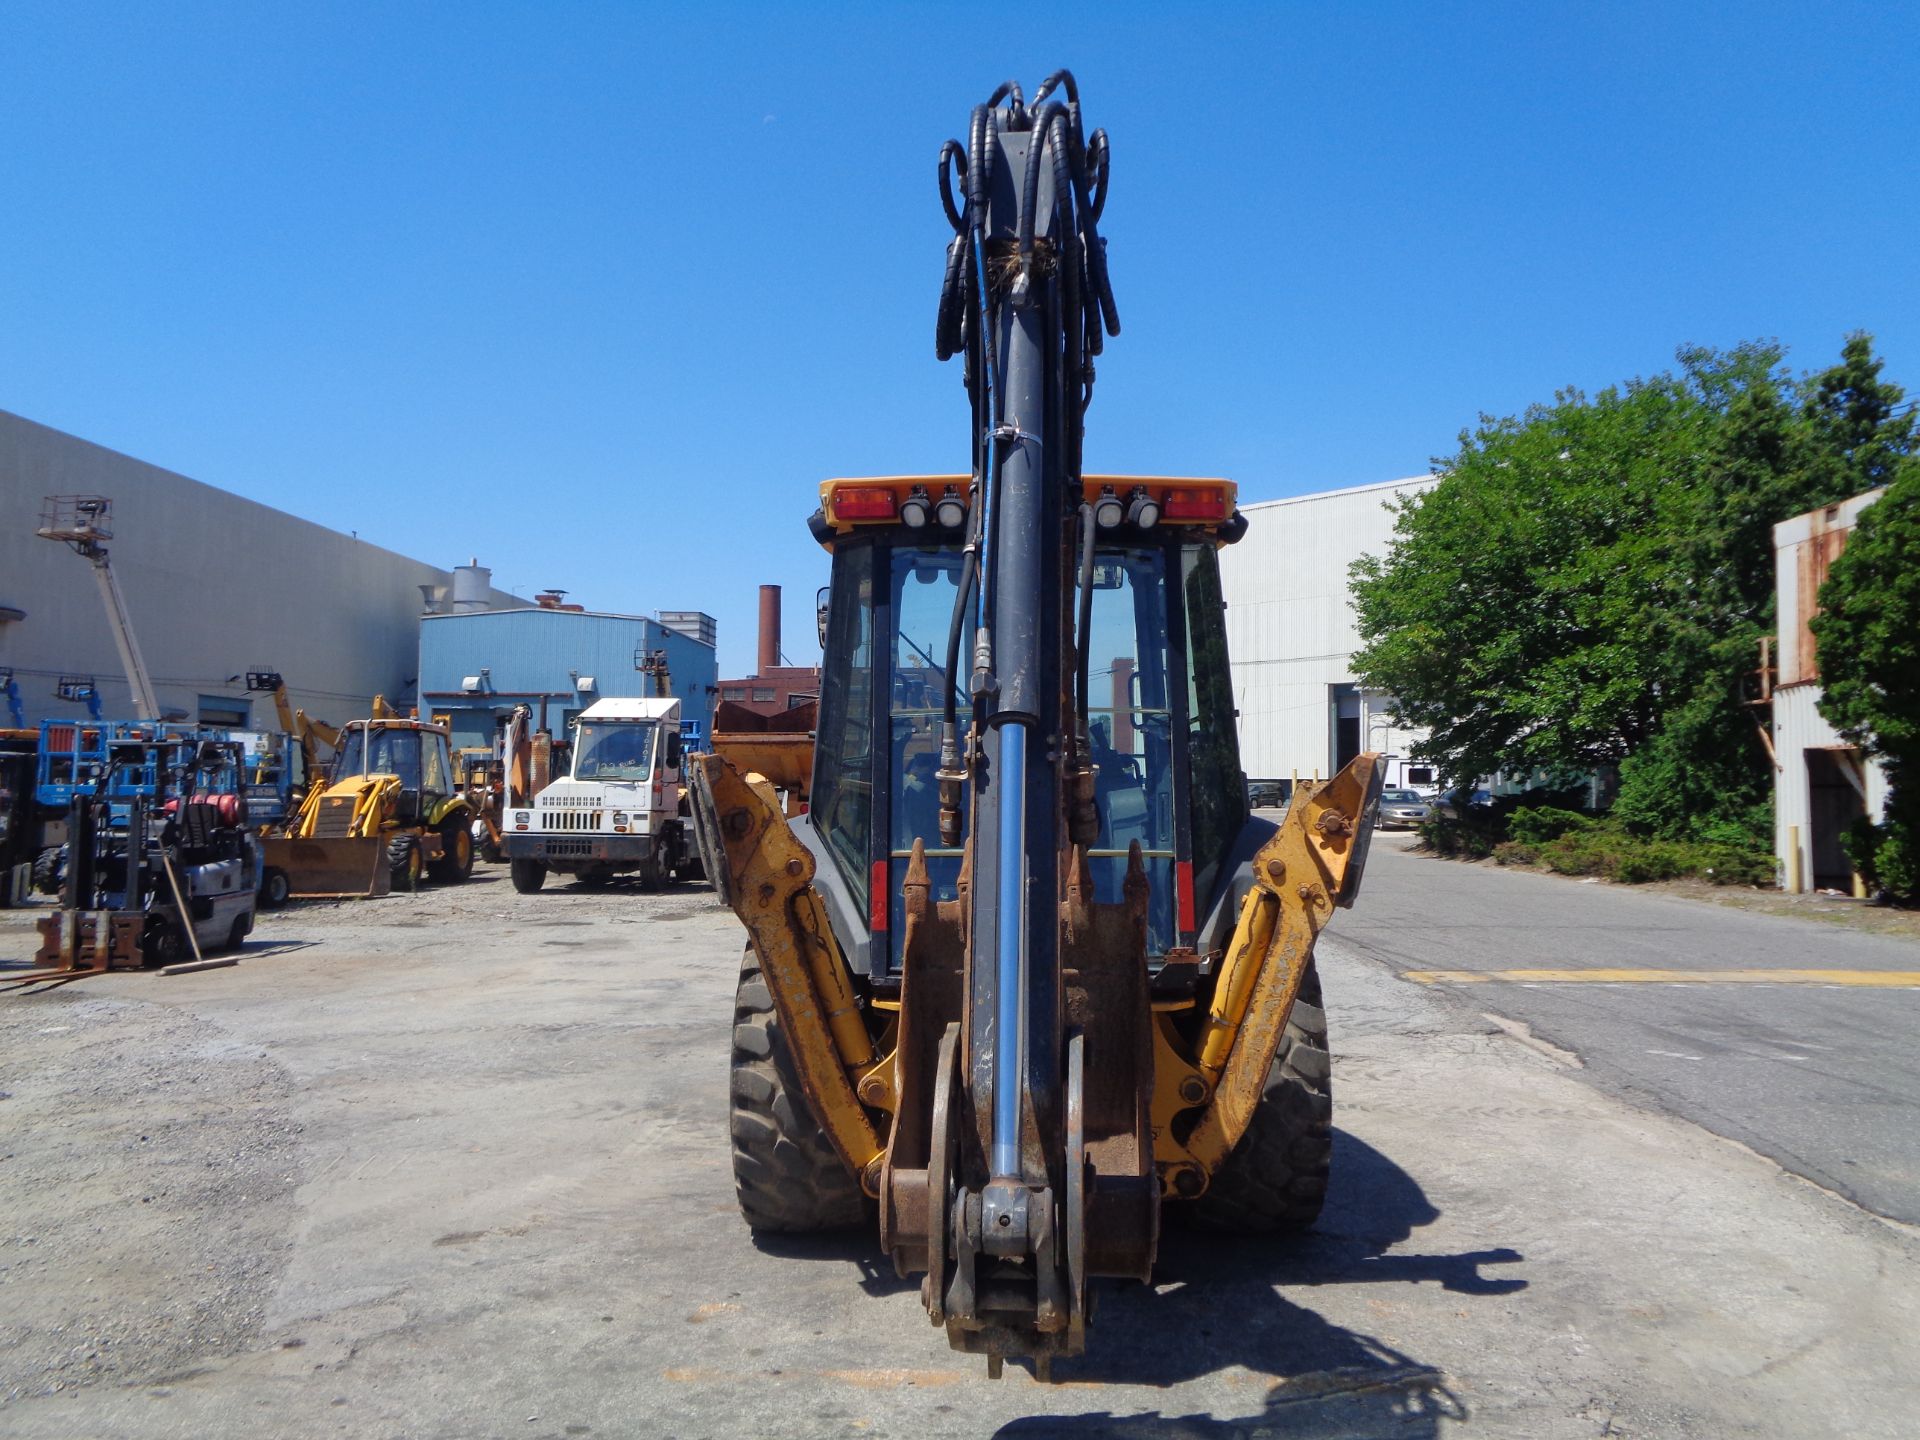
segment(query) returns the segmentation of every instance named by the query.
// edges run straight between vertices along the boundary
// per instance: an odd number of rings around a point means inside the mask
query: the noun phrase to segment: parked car
[[[1417,792],[1410,789],[1387,789],[1381,793],[1376,822],[1378,828],[1413,827],[1430,818],[1433,812],[1429,802]]]
[[[1471,791],[1455,791],[1440,797],[1431,803],[1434,813],[1444,818],[1458,819],[1463,812],[1491,812],[1493,807],[1493,795],[1488,789],[1475,789]]]
[[[1290,797],[1291,781],[1284,779],[1252,779],[1247,782],[1248,803],[1250,808],[1285,808]]]

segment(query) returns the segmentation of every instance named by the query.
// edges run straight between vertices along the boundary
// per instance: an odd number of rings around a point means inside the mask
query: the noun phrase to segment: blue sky
[[[933,186],[937,150],[1000,79],[1076,70],[1089,122],[1112,133],[1115,181],[1104,223],[1124,331],[1103,356],[1086,449],[1089,469],[1230,475],[1256,500],[1420,473],[1476,416],[1666,368],[1677,345],[1778,337],[1801,369],[1827,364],[1850,329],[1873,330],[1893,378],[1920,386],[1918,10],[1902,6],[1445,5],[652,7],[639,5],[45,5],[8,0],[0,20],[0,406],[438,564],[477,556],[520,593],[555,584],[596,609],[703,608],[719,617],[723,671],[750,666],[756,585],[786,585],[788,652],[811,659],[811,593],[826,571],[803,526],[822,476],[964,468],[967,416],[957,366],[934,361],[931,326],[947,231]]]

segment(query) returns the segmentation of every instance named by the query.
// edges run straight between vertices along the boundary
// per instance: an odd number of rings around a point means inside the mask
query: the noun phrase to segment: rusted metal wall
[[[1824,776],[1851,774],[1859,781],[1865,812],[1877,819],[1884,811],[1886,784],[1884,770],[1875,762],[1861,760],[1818,711],[1820,693],[1816,648],[1809,622],[1818,611],[1818,593],[1860,513],[1883,493],[1876,490],[1824,509],[1791,518],[1774,527],[1776,575],[1778,673],[1772,696],[1771,725],[1777,759],[1775,809],[1775,852],[1782,886],[1789,885],[1796,850],[1803,887],[1810,888],[1822,877],[1832,883],[1830,817],[1815,803],[1816,769]]]

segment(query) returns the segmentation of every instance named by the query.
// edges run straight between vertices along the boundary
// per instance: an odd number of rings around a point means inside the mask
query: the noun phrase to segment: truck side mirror
[[[827,645],[829,609],[829,587],[822,587],[817,591],[816,600],[817,633],[820,646],[824,650]]]
[[[668,768],[678,768],[681,762],[682,746],[681,736],[676,730],[668,734],[666,744],[666,758],[665,763]]]

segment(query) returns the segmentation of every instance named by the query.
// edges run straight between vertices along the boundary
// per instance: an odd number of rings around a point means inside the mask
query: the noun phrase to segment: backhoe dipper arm
[[[942,736],[942,830],[954,834],[961,805],[971,805],[963,1074],[982,1166],[963,1166],[954,1201],[962,1216],[960,1295],[946,1309],[954,1343],[999,1355],[1067,1350],[1084,1316],[1065,1252],[1083,1218],[1064,1203],[1066,1110],[1060,905],[1070,772],[1079,771],[1085,716],[1077,714],[1067,601],[1079,569],[1074,519],[1081,511],[1080,441],[1092,383],[1090,357],[1118,327],[1095,220],[1105,193],[1105,136],[1083,142],[1076,84],[1064,70],[1042,82],[1029,107],[1012,84],[972,113],[967,146],[949,141],[939,163],[943,204],[955,230],[939,310],[937,353],[966,357],[975,504],[949,651],[972,622],[971,726],[964,746],[950,717]],[[958,665],[949,664],[947,716],[954,718]],[[966,200],[957,207],[950,192],[957,174]],[[987,1284],[1004,1293],[988,1304]]]

